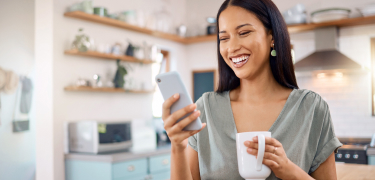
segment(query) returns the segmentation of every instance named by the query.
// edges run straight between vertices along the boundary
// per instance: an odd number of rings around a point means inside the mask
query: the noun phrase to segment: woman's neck
[[[275,99],[275,98],[280,97],[280,91],[282,92],[286,90],[290,91],[289,89],[280,85],[275,79],[270,69],[266,70],[261,73],[255,78],[240,79],[240,86],[233,90],[233,94],[232,92],[231,99],[235,101],[256,102],[263,102]]]

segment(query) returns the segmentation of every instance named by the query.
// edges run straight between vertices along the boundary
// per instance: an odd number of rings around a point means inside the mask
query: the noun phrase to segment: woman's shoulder
[[[311,90],[305,89],[295,89],[296,93],[296,98],[298,98],[297,102],[301,104],[300,105],[307,107],[313,108],[318,111],[320,112],[324,112],[328,110],[328,105],[327,103],[321,95]]]
[[[220,93],[218,92],[213,91],[211,92],[207,92],[203,93],[201,97],[196,101],[197,105],[199,103],[209,103],[221,101],[226,100],[227,93],[230,91],[225,91]]]
[[[203,93],[201,97],[195,102],[197,104],[197,108],[199,109],[203,109],[205,107],[215,108],[220,105],[226,102],[227,98],[227,95],[228,91],[225,91],[221,93],[213,91],[211,92],[207,92]]]

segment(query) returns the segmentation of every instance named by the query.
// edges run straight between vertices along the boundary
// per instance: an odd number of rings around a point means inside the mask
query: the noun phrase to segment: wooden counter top
[[[338,180],[375,180],[375,166],[373,165],[368,165],[352,164],[348,164],[336,163],[336,168]]]

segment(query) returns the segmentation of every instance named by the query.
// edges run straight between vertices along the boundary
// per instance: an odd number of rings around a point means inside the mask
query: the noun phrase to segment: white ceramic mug
[[[237,133],[236,136],[237,155],[239,172],[242,177],[247,180],[265,180],[271,173],[271,169],[266,166],[262,163],[264,155],[265,149],[265,137],[271,137],[271,132],[265,131],[259,131],[257,132],[249,132]],[[247,148],[244,144],[245,141],[252,141],[252,137],[258,136],[258,153],[257,157],[248,153]]]

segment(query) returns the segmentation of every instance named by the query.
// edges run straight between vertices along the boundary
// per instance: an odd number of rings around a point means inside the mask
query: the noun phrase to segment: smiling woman
[[[236,133],[247,132],[269,131],[270,136],[264,137],[264,151],[263,164],[273,172],[268,177],[251,174],[253,178],[259,180],[267,177],[267,180],[286,179],[324,179],[331,180],[336,179],[334,152],[342,145],[335,135],[328,105],[318,94],[311,91],[298,89],[293,67],[289,36],[286,25],[278,9],[271,0],[226,0],[219,9],[217,17],[217,46],[219,70],[219,83],[217,91],[205,93],[198,99],[196,103],[170,114],[170,108],[178,99],[178,94],[165,101],[163,105],[163,118],[167,132],[172,144],[171,169],[171,179],[197,180],[202,179],[221,179],[242,180],[237,159],[236,144]],[[258,152],[258,138],[244,140],[245,153],[240,153],[239,158],[248,154],[256,156]],[[203,124],[201,130],[193,131],[181,131],[186,126],[199,116]],[[186,118],[178,122],[177,120],[185,116]],[[187,137],[189,146],[185,146]],[[198,110],[186,117],[188,113],[192,112]]]
[[[223,3],[218,12],[217,19],[219,20],[217,25],[218,35],[217,36],[219,74],[220,77],[217,92],[221,92],[233,89],[239,86],[241,76],[239,76],[241,71],[236,71],[240,67],[248,62],[248,59],[237,64],[230,58],[235,57],[242,52],[232,52],[237,49],[229,49],[229,43],[234,43],[238,45],[237,48],[244,44],[247,52],[243,54],[250,57],[250,53],[253,53],[251,59],[261,59],[263,64],[254,64],[257,65],[264,65],[264,63],[269,63],[273,75],[276,81],[283,86],[290,88],[298,88],[294,72],[291,51],[289,34],[285,23],[279,11],[272,1],[227,1]],[[272,48],[277,52],[277,56],[269,56]],[[230,59],[234,62],[232,65],[235,69],[231,68]],[[244,70],[250,73],[251,71]]]

